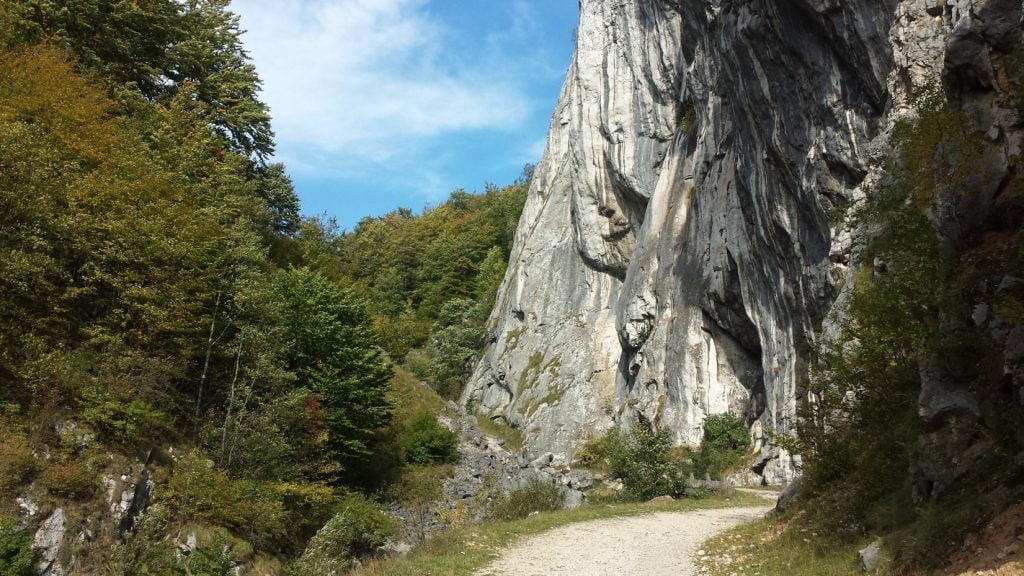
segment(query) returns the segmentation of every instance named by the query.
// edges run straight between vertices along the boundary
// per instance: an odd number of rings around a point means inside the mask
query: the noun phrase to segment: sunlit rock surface
[[[490,320],[490,341],[462,400],[475,413],[524,428],[529,449],[572,454],[586,437],[640,417],[674,429],[678,443],[699,443],[704,416],[729,410],[745,416],[757,440],[791,429],[802,390],[807,350],[835,301],[857,237],[842,221],[842,209],[872,186],[890,152],[889,133],[896,118],[913,112],[911,93],[939,80],[950,61],[949,45],[962,44],[951,60],[972,58],[954,31],[979,10],[1003,4],[1000,14],[1019,25],[1020,1],[858,0],[582,0],[577,49],[551,124],[545,153],[536,170],[507,273]],[[795,471],[788,457],[766,442],[759,472],[770,484],[788,481]]]

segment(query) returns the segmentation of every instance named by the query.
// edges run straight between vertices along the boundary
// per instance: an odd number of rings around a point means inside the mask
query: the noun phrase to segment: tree
[[[367,445],[376,430],[387,424],[390,413],[390,405],[386,398],[391,370],[375,347],[376,342],[366,310],[349,292],[307,268],[296,268],[279,272],[275,278],[275,292],[284,304],[283,318],[290,343],[289,352],[290,368],[297,375],[299,385],[306,386],[316,394],[325,411],[326,424],[329,434],[328,446],[340,463],[345,465],[371,455]]]
[[[435,387],[442,396],[454,399],[460,393],[471,368],[470,362],[479,349],[483,333],[478,320],[479,313],[477,303],[470,299],[456,299],[446,303],[441,307],[438,320],[434,326],[428,349],[431,360],[430,375]]]

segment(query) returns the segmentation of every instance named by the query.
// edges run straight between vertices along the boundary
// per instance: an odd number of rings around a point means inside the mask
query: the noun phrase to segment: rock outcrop
[[[871,190],[892,153],[891,128],[898,119],[913,112],[913,95],[941,81],[959,86],[968,98],[999,88],[989,57],[1020,30],[1020,0],[794,0],[790,2],[719,0],[582,0],[577,49],[550,127],[546,151],[536,169],[506,275],[489,322],[490,342],[462,398],[476,414],[523,428],[529,449],[571,455],[584,437],[641,417],[673,429],[678,443],[698,443],[704,416],[729,410],[746,418],[765,454],[756,472],[769,483],[786,483],[795,473],[787,455],[763,440],[792,427],[808,350],[836,299],[858,237],[840,215],[845,207]],[[953,211],[935,216],[937,230],[962,225]],[[1017,117],[993,112],[1005,135]]]
[[[440,531],[464,523],[480,522],[485,519],[494,500],[536,482],[557,486],[562,494],[564,508],[577,508],[587,499],[584,491],[595,485],[596,476],[587,470],[572,470],[564,460],[556,460],[552,453],[544,453],[531,460],[521,451],[513,452],[505,448],[503,440],[486,434],[479,429],[477,419],[449,401],[448,409],[439,419],[440,423],[459,436],[459,462],[454,466],[452,476],[442,482],[440,499],[413,504],[395,505],[388,511],[400,524],[399,538],[388,545],[391,552],[404,553]]]

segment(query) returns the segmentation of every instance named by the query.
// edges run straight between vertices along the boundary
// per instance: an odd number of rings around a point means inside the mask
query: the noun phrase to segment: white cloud
[[[482,54],[453,54],[446,45],[448,30],[427,12],[424,0],[234,0],[231,8],[242,16],[242,28],[248,31],[243,38],[264,83],[263,99],[270,105],[280,149],[311,151],[311,158],[288,158],[292,170],[321,170],[333,163],[384,162],[396,155],[415,156],[424,153],[418,149],[425,141],[454,132],[479,129],[512,130],[529,114],[529,100],[522,90],[502,79],[502,69]]]

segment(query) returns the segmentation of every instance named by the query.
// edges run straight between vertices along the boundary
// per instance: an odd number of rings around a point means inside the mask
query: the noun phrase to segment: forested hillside
[[[406,423],[415,416],[395,403],[408,396],[390,391],[392,360],[399,361],[413,348],[431,348],[422,370],[450,393],[479,343],[479,320],[500,282],[524,195],[522,184],[476,196],[461,192],[419,217],[406,210],[361,222],[353,233],[340,233],[326,219],[300,219],[296,195],[282,165],[271,162],[274,146],[268,107],[259,100],[260,81],[241,44],[239,25],[226,0],[79,0],[68,2],[0,0],[0,437],[0,574],[33,574],[33,565],[60,573],[165,574],[223,574],[241,562],[262,575],[319,566],[309,540],[329,522],[316,548],[343,567],[353,554],[377,546],[389,523],[356,488],[381,482],[355,476],[382,452],[401,453]],[[28,546],[37,529],[49,539],[34,552]]]
[[[504,275],[515,229],[524,203],[532,167],[527,165],[516,184],[500,189],[488,184],[482,195],[472,195],[460,190],[452,193],[447,202],[415,218],[409,210],[401,209],[380,218],[367,218],[361,221],[353,232],[340,235],[333,243],[334,255],[321,254],[313,258],[324,269],[351,287],[354,293],[365,300],[382,345],[396,361],[409,357],[412,368],[446,396],[455,397],[461,392],[468,363],[482,343],[483,325]],[[427,347],[427,358],[414,349]]]

